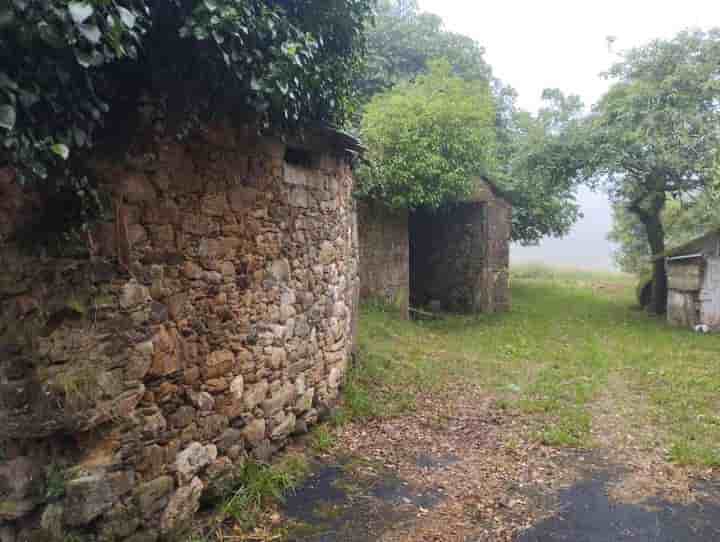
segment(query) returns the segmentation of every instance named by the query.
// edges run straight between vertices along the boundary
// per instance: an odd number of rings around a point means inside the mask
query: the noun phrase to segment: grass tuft
[[[231,518],[244,528],[251,528],[257,523],[263,508],[269,504],[283,501],[285,496],[296,488],[309,472],[309,467],[304,457],[299,455],[288,455],[279,463],[272,465],[255,461],[247,461],[243,466],[234,481],[233,487],[228,497],[221,507],[221,515],[225,518]]]

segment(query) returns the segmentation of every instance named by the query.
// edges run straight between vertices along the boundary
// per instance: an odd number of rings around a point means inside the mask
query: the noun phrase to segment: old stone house
[[[692,327],[705,324],[711,330],[720,331],[720,230],[714,230],[688,243],[669,251],[664,255],[668,277],[668,297],[667,316],[670,324],[681,327]]]
[[[409,305],[422,306],[437,302],[446,310],[465,312],[504,312],[510,307],[509,276],[509,253],[511,230],[511,204],[488,179],[479,179],[475,194],[464,201],[443,206],[437,211],[418,210],[413,212],[391,210],[376,201],[362,202],[359,207],[360,273],[361,297],[365,299],[377,298],[397,306],[403,315],[407,315]]]
[[[256,126],[228,120],[202,128],[191,138],[180,140],[147,127],[152,137],[136,137],[123,157],[96,155],[89,165],[115,199],[114,219],[99,225],[89,238],[87,258],[58,258],[28,255],[11,239],[18,226],[29,219],[43,202],[21,190],[11,170],[0,170],[0,541],[9,542],[61,537],[63,532],[92,533],[98,541],[152,542],[159,538],[172,539],[198,508],[200,496],[217,479],[250,454],[264,459],[284,445],[290,435],[305,432],[337,397],[352,347],[358,280],[358,248],[350,161],[359,149],[355,140],[327,127],[309,131],[303,140],[257,136]]]

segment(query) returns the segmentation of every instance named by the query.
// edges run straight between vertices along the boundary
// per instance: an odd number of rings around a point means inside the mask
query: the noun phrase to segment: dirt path
[[[532,542],[549,541],[595,542],[634,541],[680,542],[720,540],[720,481],[714,480],[709,472],[690,471],[670,465],[663,458],[662,450],[653,447],[652,431],[628,423],[631,413],[622,413],[627,404],[617,402],[625,392],[621,381],[610,381],[608,388],[617,394],[607,394],[594,403],[593,430],[597,446],[588,451],[549,448],[538,444],[532,419],[499,409],[495,401],[476,388],[448,390],[443,396],[420,397],[415,414],[387,420],[350,425],[340,429],[333,453],[318,458],[312,475],[286,503],[283,512],[291,526],[288,540],[311,542],[502,541]]]

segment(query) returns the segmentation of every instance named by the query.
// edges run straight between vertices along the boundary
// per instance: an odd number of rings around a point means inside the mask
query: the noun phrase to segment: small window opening
[[[312,153],[309,151],[304,149],[288,147],[286,150],[284,159],[286,163],[305,168],[312,168],[314,162]]]

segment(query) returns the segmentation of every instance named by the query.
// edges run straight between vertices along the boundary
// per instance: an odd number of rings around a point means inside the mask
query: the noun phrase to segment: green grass
[[[264,506],[274,502],[282,502],[287,494],[293,492],[309,472],[309,466],[303,455],[287,455],[279,462],[272,465],[250,460],[245,463],[232,481],[232,485],[228,487],[227,495],[221,506],[221,519],[230,518],[243,527],[248,529],[254,527],[257,523]]]
[[[669,458],[681,464],[720,466],[720,338],[668,327],[662,319],[654,318],[637,309],[634,297],[635,278],[629,275],[553,269],[539,266],[531,266],[512,270],[513,309],[504,315],[450,316],[441,321],[407,322],[376,305],[363,308],[360,333],[361,356],[359,365],[351,372],[341,419],[394,416],[414,408],[414,398],[418,392],[439,392],[446,386],[460,382],[477,384],[497,397],[499,406],[516,409],[539,423],[538,438],[552,446],[592,446],[591,429],[596,426],[596,406],[601,399],[617,408],[627,420],[627,431],[650,427],[648,446],[661,445],[669,450]]]
[[[326,425],[318,425],[312,432],[310,443],[313,450],[317,452],[322,453],[329,451],[335,444],[336,438],[331,429]]]

